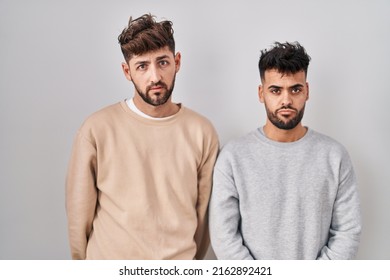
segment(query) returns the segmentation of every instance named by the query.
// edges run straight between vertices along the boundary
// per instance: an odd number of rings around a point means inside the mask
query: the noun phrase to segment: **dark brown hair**
[[[167,20],[159,22],[156,22],[155,17],[150,14],[145,14],[139,18],[133,19],[130,17],[128,25],[121,33],[118,38],[119,43],[126,62],[128,62],[134,55],[138,55],[157,50],[164,47],[168,46],[171,52],[175,53],[175,42],[173,36],[172,22]]]

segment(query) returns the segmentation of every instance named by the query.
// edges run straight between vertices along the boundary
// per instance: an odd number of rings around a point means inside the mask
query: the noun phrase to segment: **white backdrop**
[[[389,144],[390,134],[389,123],[390,33],[390,0],[272,1],[259,0],[247,1],[179,1],[153,1],[35,0],[0,0],[0,259],[69,259],[64,194],[64,181],[72,142],[77,130],[86,117],[100,108],[132,96],[133,88],[121,72],[122,55],[116,39],[131,15],[137,17],[147,12],[155,14],[159,20],[166,19],[173,21],[177,48],[182,54],[182,67],[177,76],[173,99],[207,116],[214,124],[223,144],[256,128],[265,122],[264,108],[257,99],[257,87],[260,81],[257,66],[260,50],[268,47],[275,41],[299,41],[307,50],[312,59],[309,69],[310,99],[307,104],[303,124],[339,140],[348,149],[357,173],[362,204],[364,228],[358,259],[390,259],[390,193]],[[207,258],[214,258],[210,250]]]

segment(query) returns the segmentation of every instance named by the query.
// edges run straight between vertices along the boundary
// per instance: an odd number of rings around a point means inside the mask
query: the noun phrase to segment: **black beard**
[[[145,102],[153,106],[157,106],[165,104],[168,101],[172,94],[174,88],[175,80],[175,76],[173,79],[171,88],[168,88],[166,84],[162,82],[160,82],[151,85],[146,88],[146,93],[141,91],[137,85],[133,82],[133,84],[136,90],[139,95],[144,101]],[[160,86],[164,89],[161,90],[166,90],[166,92],[160,99],[160,95],[156,100],[153,100],[149,94],[150,88],[153,86]]]
[[[275,126],[280,129],[286,130],[290,130],[294,128],[300,123],[302,119],[304,114],[305,106],[299,111],[298,111],[295,117],[291,119],[287,122],[285,122],[277,117],[276,112],[275,113],[271,112],[266,106],[266,110],[268,118],[271,122]],[[285,109],[291,109],[295,110],[294,108],[288,107],[282,107]]]

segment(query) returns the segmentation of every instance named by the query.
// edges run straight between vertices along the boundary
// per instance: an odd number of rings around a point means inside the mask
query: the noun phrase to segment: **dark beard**
[[[304,114],[305,106],[299,111],[291,107],[287,106],[288,107],[283,107],[283,109],[292,109],[296,111],[297,113],[296,116],[288,121],[289,122],[285,122],[277,117],[277,111],[274,113],[269,110],[266,108],[267,115],[272,124],[276,126],[277,128],[285,130],[290,130],[294,128],[300,123],[302,119]]]
[[[166,84],[162,82],[160,82],[151,85],[146,88],[146,93],[142,92],[134,82],[133,83],[135,88],[139,95],[144,101],[145,102],[153,106],[157,106],[165,104],[168,101],[172,94],[174,87],[175,81],[175,77],[174,77],[171,88],[168,88]],[[150,88],[154,86],[160,86],[164,89],[161,90],[166,90],[166,91],[164,95],[160,96],[155,100],[153,100],[151,96],[149,94]]]

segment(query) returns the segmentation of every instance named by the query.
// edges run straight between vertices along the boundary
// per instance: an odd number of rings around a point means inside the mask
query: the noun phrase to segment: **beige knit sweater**
[[[219,146],[216,132],[210,122],[205,118],[183,106],[177,114],[166,120],[154,120],[141,117],[130,110],[124,100],[101,110],[89,117],[78,131],[71,156],[66,184],[66,206],[72,259],[203,259],[209,244],[207,220],[207,209],[211,190],[212,172]]]

